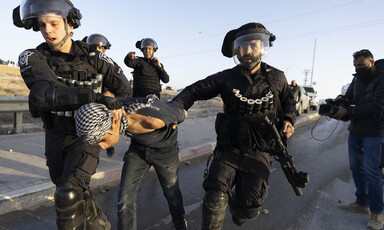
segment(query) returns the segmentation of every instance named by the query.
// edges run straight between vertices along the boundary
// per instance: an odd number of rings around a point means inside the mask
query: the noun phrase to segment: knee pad
[[[59,186],[56,190],[54,197],[55,197],[56,221],[58,229],[81,229],[85,228],[86,221],[85,214],[85,204],[82,188],[76,188],[72,186]]]
[[[225,217],[227,204],[228,202],[228,194],[222,192],[218,190],[209,190],[208,192],[207,190],[203,201],[203,210],[202,228],[203,230],[212,229],[222,229],[223,222]]]
[[[227,207],[228,199],[228,194],[222,192],[217,190],[208,190],[210,191],[206,191],[205,196],[203,201],[203,205],[208,208],[212,210],[219,210],[224,209]]]

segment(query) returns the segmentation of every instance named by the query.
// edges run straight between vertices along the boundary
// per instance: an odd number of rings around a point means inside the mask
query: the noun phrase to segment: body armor
[[[58,81],[70,87],[81,87],[92,89],[96,93],[103,93],[103,75],[96,72],[95,67],[91,64],[90,57],[93,53],[84,52],[84,55],[75,56],[72,61],[63,62],[59,59],[53,55],[51,55],[50,50],[45,49],[42,51],[47,58],[47,62],[51,69],[57,76]],[[77,111],[52,111],[52,113],[58,115],[58,116],[75,117]],[[81,48],[86,49],[85,47],[81,47],[81,43],[80,45]]]

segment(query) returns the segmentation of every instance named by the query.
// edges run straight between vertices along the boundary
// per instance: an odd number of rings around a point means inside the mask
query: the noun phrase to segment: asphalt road
[[[245,222],[241,229],[266,230],[308,230],[345,230],[365,229],[369,216],[349,213],[339,209],[338,205],[354,201],[354,187],[348,167],[347,143],[347,124],[340,122],[336,127],[336,121],[328,121],[323,118],[313,130],[314,138],[319,139],[326,139],[335,127],[337,128],[326,141],[317,141],[310,135],[315,122],[311,122],[296,129],[295,133],[289,140],[289,151],[294,157],[297,170],[310,173],[310,180],[307,187],[303,191],[303,196],[297,197],[284,175],[278,162],[273,162],[272,171],[269,183],[270,187],[268,196],[263,206],[263,213],[257,220]],[[173,229],[167,205],[155,173],[149,173],[143,183],[138,205],[138,230],[156,230]],[[196,230],[201,228],[201,206],[204,193],[201,185],[203,180],[203,173],[206,163],[206,156],[189,162],[182,162],[179,174],[181,187],[184,199],[185,208],[190,229]],[[55,214],[52,201],[43,206],[35,210],[28,210],[18,211],[0,216],[0,230],[35,229],[55,229]],[[95,190],[95,195],[112,223],[112,229],[116,229],[116,204],[118,187],[116,183]],[[224,224],[223,230],[240,229],[232,223],[231,216],[228,210]]]

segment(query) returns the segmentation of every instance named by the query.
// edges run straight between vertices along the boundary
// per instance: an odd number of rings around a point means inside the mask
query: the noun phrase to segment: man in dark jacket
[[[129,52],[125,58],[124,63],[129,67],[134,69],[133,74],[133,97],[145,97],[150,94],[155,94],[159,99],[161,90],[160,80],[165,83],[169,83],[169,77],[163,66],[158,59],[154,54],[158,48],[156,41],[150,38],[145,38],[136,42],[136,47],[142,51],[144,57],[136,57],[135,52]]]
[[[300,103],[301,98],[302,94],[301,96],[301,90],[300,86],[298,86],[295,80],[292,80],[290,86],[292,90],[292,94],[294,99],[296,103]],[[297,114],[300,115],[300,112],[302,111],[297,111]],[[297,108],[301,109],[300,107]]]
[[[291,136],[294,131],[293,125],[296,119],[295,114],[295,103],[292,99],[291,92],[285,76],[283,72],[261,61],[262,57],[276,38],[261,23],[248,23],[235,30],[228,32],[224,39],[222,50],[223,55],[227,57],[236,56],[239,66],[214,74],[187,87],[172,100],[187,110],[198,100],[207,100],[220,94],[224,103],[224,113],[219,113],[216,121],[217,145],[214,151],[214,158],[203,184],[205,195],[203,202],[203,218],[202,229],[221,229],[225,215],[228,201],[233,221],[240,226],[247,220],[256,219],[259,215],[262,204],[267,195],[268,187],[268,179],[270,171],[270,155],[262,145],[265,141],[255,126],[259,125],[255,120],[261,116],[266,116],[275,123],[278,128],[287,137]],[[235,185],[235,193],[233,196],[231,190]]]
[[[72,30],[80,26],[81,13],[69,0],[27,0],[14,10],[14,25],[40,32],[46,41],[33,49],[28,49],[19,55],[19,63],[21,74],[27,86],[30,90],[29,99],[29,107],[33,116],[40,117],[43,121],[46,132],[45,139],[45,154],[51,180],[56,186],[55,197],[56,221],[58,229],[110,229],[110,224],[94,199],[89,187],[91,176],[95,173],[99,159],[99,147],[86,144],[76,135],[75,118],[77,110],[81,105],[91,102],[97,102],[102,103],[111,109],[121,108],[122,104],[119,100],[102,95],[105,86],[116,96],[130,96],[130,86],[120,67],[114,64],[112,60],[102,53],[98,52],[94,56],[89,55],[89,47],[86,43],[71,40]]]
[[[349,154],[349,161],[350,167],[356,188],[356,198],[355,202],[340,207],[348,211],[372,215],[366,226],[371,229],[382,229],[384,224],[383,211],[383,183],[381,173],[383,165],[384,127],[384,59],[375,62],[372,53],[368,50],[364,49],[353,54],[353,63],[355,67],[356,73],[345,95],[338,96],[334,101],[344,101],[346,106],[340,106],[333,118],[345,120],[350,119],[348,144]]]

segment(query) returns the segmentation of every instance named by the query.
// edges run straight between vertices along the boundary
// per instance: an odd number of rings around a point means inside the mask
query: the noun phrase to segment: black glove
[[[109,97],[102,95],[104,94],[98,93],[96,95],[96,102],[99,103],[104,104],[108,109],[113,110],[117,109],[121,109],[124,105],[121,101],[116,98]]]

